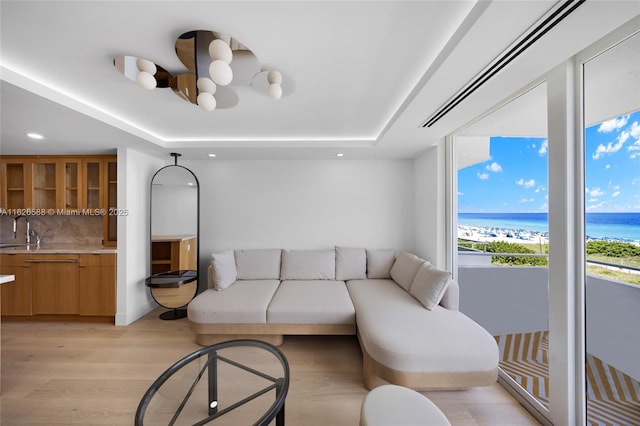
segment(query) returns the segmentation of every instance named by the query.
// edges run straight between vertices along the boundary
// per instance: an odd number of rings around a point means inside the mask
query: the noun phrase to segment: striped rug
[[[640,425],[640,382],[621,372],[594,356],[587,354],[586,360],[587,372],[587,421],[589,425],[618,425],[625,426]],[[500,367],[547,408],[549,407],[548,336],[548,331],[539,331],[530,333],[509,334],[495,337],[500,350]]]

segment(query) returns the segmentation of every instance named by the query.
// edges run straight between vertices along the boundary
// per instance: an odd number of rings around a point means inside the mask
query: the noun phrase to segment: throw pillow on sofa
[[[366,249],[367,265],[367,278],[372,279],[390,279],[390,270],[396,258],[395,250],[389,249]]]
[[[430,311],[439,304],[451,280],[451,273],[423,263],[420,267],[410,288],[410,293]]]
[[[211,254],[211,264],[213,269],[214,289],[221,291],[227,288],[237,280],[237,274],[234,251],[232,249],[224,252]]]
[[[403,251],[397,257],[390,271],[391,278],[398,284],[408,292],[420,267],[425,263],[430,264],[430,263],[409,252]]]
[[[366,273],[367,261],[366,250],[363,248],[349,248],[336,246],[335,249],[336,275],[336,280],[343,281],[361,279],[366,279],[367,277]]]

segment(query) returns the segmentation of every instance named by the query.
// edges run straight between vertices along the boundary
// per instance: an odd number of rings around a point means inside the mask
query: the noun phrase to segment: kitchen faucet
[[[30,230],[30,225],[29,221],[27,217],[22,215],[19,215],[13,219],[13,230],[14,238],[18,237],[17,236],[17,224],[19,219],[22,218],[26,221],[26,233],[25,231],[26,238],[26,243],[28,246],[31,242],[31,236],[36,236],[38,247],[40,244],[40,237],[34,230]]]

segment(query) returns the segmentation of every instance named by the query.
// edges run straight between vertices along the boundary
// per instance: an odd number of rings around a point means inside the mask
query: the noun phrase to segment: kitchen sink
[[[0,243],[0,249],[7,248],[19,248],[23,247],[26,248],[31,246],[35,246],[37,244],[24,244],[6,243]]]

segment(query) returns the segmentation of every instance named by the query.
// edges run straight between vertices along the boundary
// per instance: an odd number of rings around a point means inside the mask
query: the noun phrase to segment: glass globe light
[[[282,91],[282,87],[278,84],[270,84],[268,90],[268,95],[273,98],[273,99],[278,100],[282,97],[283,92]]]
[[[212,94],[212,95],[215,94],[217,87],[215,83],[209,78],[203,77],[199,78],[198,77],[197,84],[196,82],[197,87],[200,92],[204,92]]]
[[[214,39],[209,45],[209,53],[211,60],[221,60],[228,64],[232,61],[233,54],[231,49],[229,45],[224,41],[220,39]]]
[[[199,107],[206,111],[213,111],[216,107],[216,101],[214,97],[211,93],[201,92],[197,97],[196,101]]]
[[[209,73],[212,80],[217,84],[221,86],[225,86],[231,83],[233,76],[233,72],[231,68],[227,63],[222,60],[215,60],[211,62],[209,69]]]
[[[153,75],[157,72],[157,68],[155,64],[151,61],[142,58],[138,58],[136,61],[136,65],[139,71],[144,72],[146,72],[152,75]]]
[[[148,90],[152,90],[153,89],[157,86],[157,82],[155,78],[152,74],[148,72],[143,71],[138,73],[136,79],[139,84],[144,88]]]
[[[282,74],[278,71],[273,70],[275,71],[269,71],[267,75],[267,80],[269,84],[274,84],[281,85],[282,83]]]

